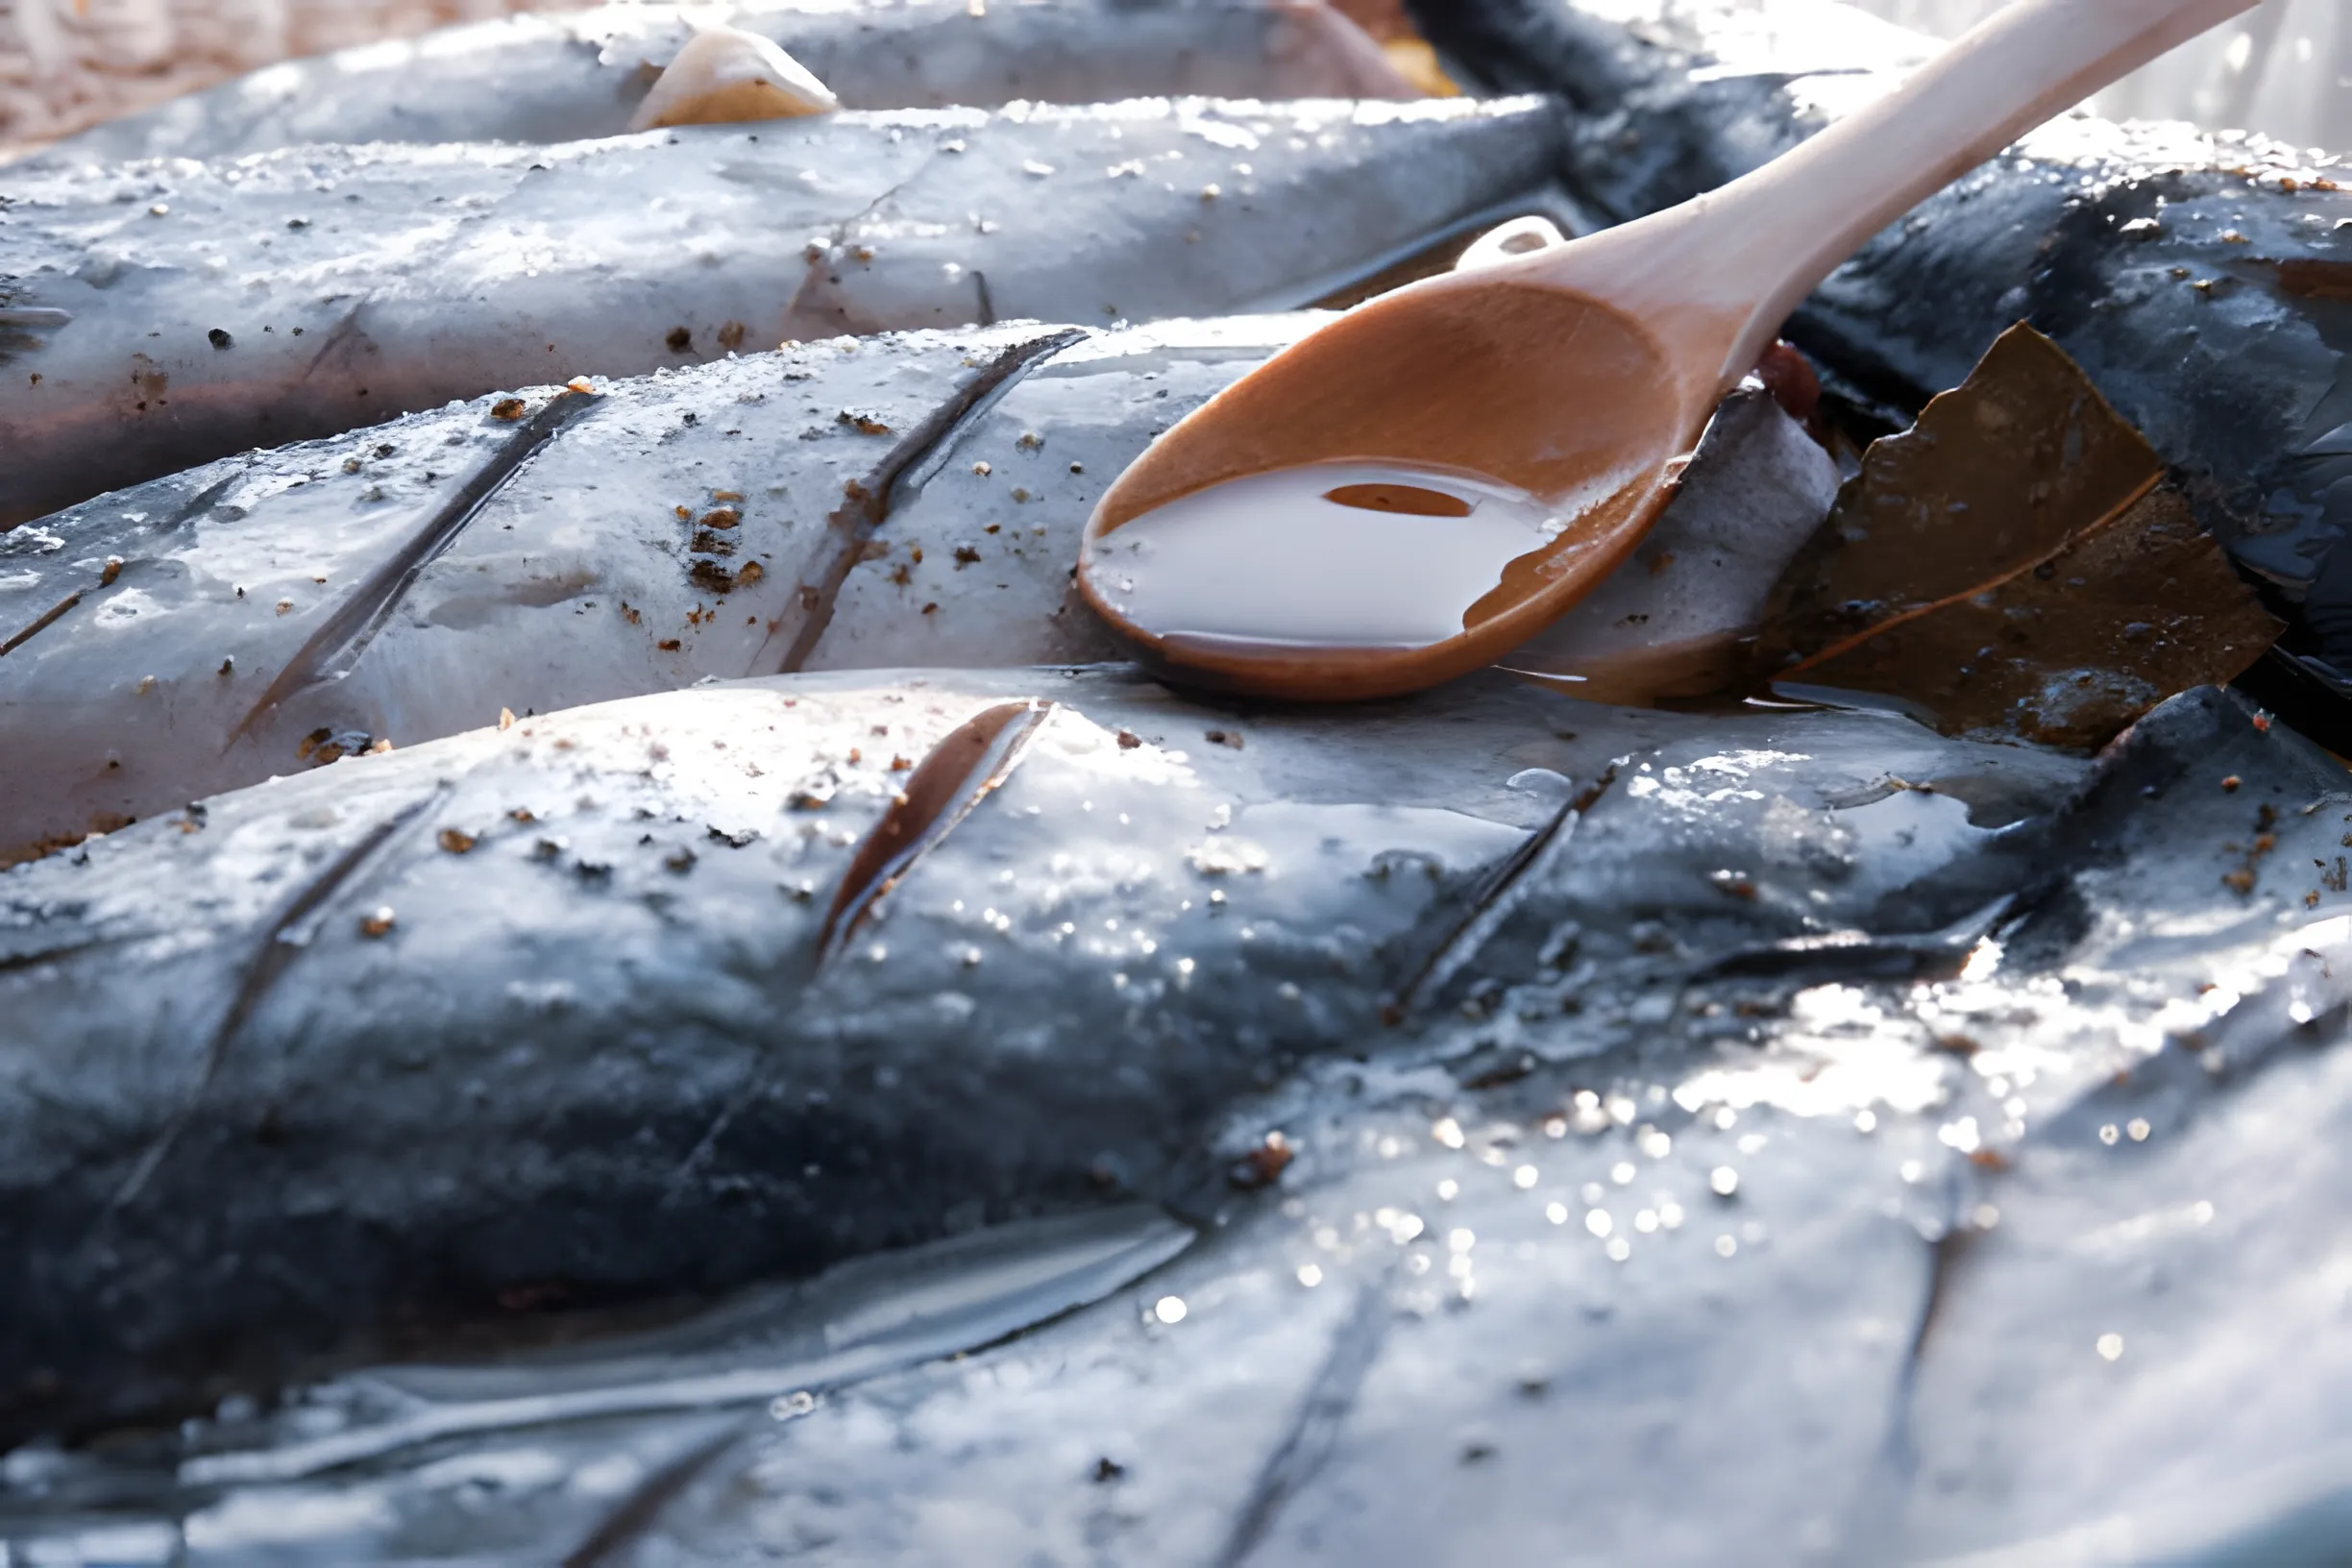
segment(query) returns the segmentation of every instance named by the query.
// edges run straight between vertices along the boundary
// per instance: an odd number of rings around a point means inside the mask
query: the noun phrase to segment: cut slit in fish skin
[[[1026,700],[995,705],[979,713],[937,744],[910,775],[891,810],[873,829],[844,874],[819,941],[825,957],[835,956],[878,911],[878,905],[919,860],[1007,778],[1052,712],[1052,704]]]
[[[784,340],[1016,319],[1139,320],[1292,306],[1329,291],[1337,273],[1373,271],[1437,232],[1543,184],[1557,145],[1557,111],[1544,101],[1271,105],[1180,99],[1083,108],[837,114],[742,127],[696,127],[557,147],[312,147],[219,164],[28,174],[16,182],[0,249],[12,311],[61,312],[64,325],[0,332],[1,526],[16,524],[116,485],[253,447],[353,429],[391,413],[575,375],[626,376]],[[144,205],[113,200],[126,177],[149,182]]]
[[[747,4],[723,9],[724,25],[773,40],[853,110],[932,109],[1196,95],[1242,99],[1418,97],[1360,33],[1318,0],[1190,0],[1135,5],[1112,0],[1047,0],[972,9],[968,0],[916,0],[886,6],[813,1],[797,5]],[[29,156],[19,166],[74,166],[157,157],[216,159],[322,143],[507,141],[548,144],[621,134],[654,78],[714,13],[707,8],[627,3],[574,12],[526,13],[283,63],[93,128]]]

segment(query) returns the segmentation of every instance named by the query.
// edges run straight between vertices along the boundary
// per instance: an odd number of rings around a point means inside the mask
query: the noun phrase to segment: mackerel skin
[[[997,105],[1015,101],[1077,104],[1172,94],[1246,98],[1400,98],[1415,96],[1359,32],[1324,5],[1291,0],[1165,0],[1139,5],[1075,0],[973,8],[964,0],[805,0],[805,4],[737,7],[723,24],[773,39],[857,110]],[[620,135],[659,71],[711,13],[698,7],[691,22],[673,5],[617,5],[575,12],[521,14],[278,64],[86,131],[30,157],[24,162],[65,167],[160,157],[221,159],[311,143],[499,141],[551,143]]]
[[[581,374],[630,376],[788,340],[1043,317],[1093,324],[1297,306],[1374,271],[1545,183],[1559,147],[1556,114],[1542,100],[1263,104],[1186,99],[1089,107],[845,113],[744,127],[695,127],[536,149],[473,144],[300,148],[215,164],[160,160],[91,171],[35,173],[11,185],[0,249],[0,524],[17,524],[101,492],[245,449],[353,429],[402,411]]]
[[[2070,114],[1921,204],[1825,281],[1791,322],[1790,336],[1847,382],[1902,418],[1960,380],[1998,333],[2022,319],[2057,340],[2185,478],[2203,523],[2302,620],[2302,645],[2352,672],[2352,552],[2337,549],[2352,521],[2352,385],[2343,361],[2352,332],[2352,198],[2335,185],[2339,163],[2241,133],[2204,134],[2178,124],[2122,125]],[[1842,112],[1881,93],[1936,48],[1934,42],[1825,0],[1781,0],[1733,15],[1732,8],[1541,0],[1474,0],[1416,8],[1433,39],[1479,84],[1562,93],[1575,108],[1563,181],[1598,210],[1621,221],[1675,204],[1762,165]]]

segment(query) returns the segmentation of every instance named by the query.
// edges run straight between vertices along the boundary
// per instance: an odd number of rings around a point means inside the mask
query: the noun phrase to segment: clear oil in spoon
[[[1498,588],[1512,561],[1541,551],[1572,557],[1579,545],[1563,538],[1586,510],[1614,493],[1629,476],[1606,476],[1571,497],[1546,500],[1482,476],[1434,465],[1342,460],[1282,469],[1217,483],[1155,508],[1089,542],[1086,567],[1095,593],[1130,625],[1170,643],[1295,648],[1419,649],[1461,635],[1472,608]]]

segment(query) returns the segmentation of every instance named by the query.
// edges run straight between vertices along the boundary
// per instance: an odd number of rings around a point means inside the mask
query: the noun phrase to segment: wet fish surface
[[[791,340],[1031,318],[1095,324],[1299,306],[1383,267],[1546,183],[1558,149],[1556,113],[1544,100],[1264,104],[1181,99],[1110,105],[831,114],[747,127],[693,127],[536,149],[475,144],[299,148],[219,163],[163,161],[12,180],[0,247],[0,438],[12,456],[0,480],[0,526],[19,523],[104,491],[250,447],[350,429],[392,414],[576,375],[631,376]]]
[[[2201,521],[2302,625],[2293,649],[2352,671],[2352,551],[2338,546],[2352,525],[2352,384],[2342,361],[2352,338],[2352,207],[2340,161],[2240,133],[2205,134],[2176,123],[2122,125],[2069,114],[1926,200],[1833,274],[1796,314],[1789,335],[1858,393],[1904,420],[1935,393],[1957,384],[1999,333],[2022,319],[2056,340],[2184,477]],[[1755,168],[1848,109],[1880,94],[1936,45],[1852,10],[1798,0],[1756,8],[1578,4],[1576,0],[1478,0],[1414,8],[1430,37],[1478,84],[1561,93],[1576,109],[1563,180],[1578,196],[1620,221],[1679,202]]]
[[[1686,936],[1683,968],[1824,921],[1934,930],[1983,900],[1970,867],[2012,851],[2018,817],[1959,807],[1970,777],[2046,800],[2081,765],[1946,741],[1869,714],[1711,721],[1570,702],[1510,681],[1339,717],[1204,710],[1122,673],[811,675],[698,689],[530,721],[235,792],[0,877],[0,1011],[9,1066],[4,1246],[34,1262],[0,1337],[18,1434],[429,1341],[436,1328],[497,1322],[501,1293],[559,1281],[568,1300],[705,1292],[908,1243],[958,1227],[1081,1208],[1127,1192],[1177,1203],[1224,1185],[1206,1130],[1303,1061],[1369,1047],[1475,983],[1489,944],[1570,865],[1603,888],[1590,911],[1595,943],[1670,985],[1642,933],[1657,898],[1699,900],[1718,917]],[[1910,849],[1865,861],[1830,803],[1862,793],[1871,817],[1904,816]],[[1867,804],[1883,775],[1950,782],[1940,806]],[[1715,886],[1724,865],[1753,863],[1787,897],[1734,898]],[[1692,767],[1756,813],[1682,806]],[[1563,786],[1672,746],[1581,804]],[[1580,811],[1634,824],[1569,854]]]
[[[714,20],[774,40],[854,110],[991,107],[1016,101],[1074,104],[1156,96],[1251,98],[1398,98],[1414,96],[1362,37],[1326,6],[1286,0],[1170,0],[1138,5],[1074,0],[974,8],[963,0],[911,0],[886,5],[815,1],[794,6],[755,5],[685,16],[673,5],[625,5],[549,14],[527,13],[275,65],[66,138],[18,163],[68,167],[152,158],[226,159],[309,143],[512,141],[548,144],[621,134],[655,76],[698,25]]]

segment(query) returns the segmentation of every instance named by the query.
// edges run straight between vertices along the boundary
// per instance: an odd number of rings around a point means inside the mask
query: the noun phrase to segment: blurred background
[[[418,33],[433,27],[532,8],[533,0],[0,0],[0,149],[42,141],[282,59]],[[2169,55],[2094,102],[2109,117],[2177,117],[2216,128],[2242,127],[2305,146],[2352,150],[2352,7],[2343,0],[2269,0],[2242,19]],[[2002,0],[1853,0],[1864,9],[1895,22],[1937,35],[1953,36],[1998,8]],[[1686,0],[1695,6],[1756,9],[1768,0]]]
[[[2267,0],[2238,22],[2184,46],[2093,100],[2095,110],[2107,118],[2182,118],[2212,127],[2254,130],[2298,145],[2342,152],[2352,146],[2352,12],[2343,0]],[[1954,36],[2001,8],[2002,0],[1850,0],[1862,9],[1907,27],[1943,37]]]

